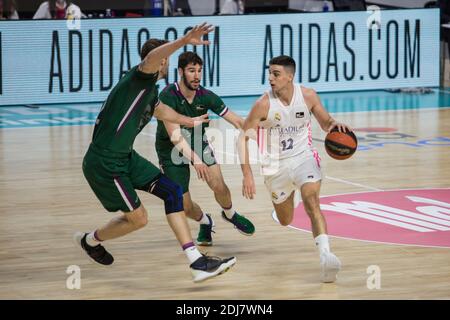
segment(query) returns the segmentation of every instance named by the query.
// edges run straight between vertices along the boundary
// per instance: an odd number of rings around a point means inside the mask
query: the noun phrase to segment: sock
[[[315,238],[315,243],[318,248],[320,254],[327,252],[330,252],[329,239],[327,234],[321,234]]]
[[[98,238],[97,231],[97,230],[94,230],[86,236],[86,241],[89,246],[96,246],[102,241]]]
[[[191,264],[192,263],[196,261],[196,260],[202,256],[202,255],[192,241],[191,242],[184,244],[182,247],[187,257]]]
[[[229,208],[222,208],[225,214],[228,219],[231,219],[235,213],[234,208],[233,210],[232,203]]]
[[[209,225],[210,223],[210,221],[205,213],[202,213],[202,215],[200,219],[196,221],[199,222],[200,224],[204,224]]]

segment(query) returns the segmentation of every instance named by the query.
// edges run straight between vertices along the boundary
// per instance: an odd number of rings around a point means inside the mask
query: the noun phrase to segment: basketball
[[[357,138],[353,132],[339,132],[337,128],[335,128],[329,133],[328,133],[325,139],[325,148],[328,155],[334,159],[340,160],[344,160],[350,158],[355,152],[357,148]]]

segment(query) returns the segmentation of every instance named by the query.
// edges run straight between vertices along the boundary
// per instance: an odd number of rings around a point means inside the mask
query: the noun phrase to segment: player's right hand
[[[243,179],[242,195],[246,198],[248,199],[252,199],[254,198],[254,194],[256,194],[256,190],[254,180],[253,175],[245,175]]]
[[[209,180],[209,169],[207,165],[203,163],[194,163],[193,165],[197,173],[198,178],[206,182],[210,181]]]

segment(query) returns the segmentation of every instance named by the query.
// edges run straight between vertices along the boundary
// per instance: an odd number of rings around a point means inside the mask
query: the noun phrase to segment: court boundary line
[[[372,110],[360,111],[348,111],[334,112],[330,112],[330,114],[337,115],[345,115],[352,114],[369,113],[384,112],[388,113],[393,112],[418,111],[424,112],[425,111],[430,111],[445,110],[450,109],[450,106],[446,107],[435,107],[429,108],[425,107],[421,108],[397,109]],[[89,126],[95,126],[95,119],[94,123],[88,124],[79,124],[73,125],[69,124],[51,125],[34,126],[12,127],[0,127],[0,130],[23,129],[47,128],[54,127],[66,127]],[[210,119],[212,120],[219,120],[222,118],[218,116]],[[151,123],[155,123],[157,120],[156,118],[152,118]],[[249,110],[245,117],[248,116]],[[31,120],[29,119],[21,119],[24,120]],[[243,117],[243,115],[239,115]],[[20,121],[20,119],[16,121]],[[235,112],[238,113],[238,111]]]
[[[442,89],[438,88],[440,89],[436,89],[439,91],[444,93],[445,94],[450,94],[450,90]]]
[[[364,188],[371,190],[375,192],[380,192],[387,191],[382,189],[381,189],[358,183],[338,178],[333,177],[326,175],[325,178],[338,182]]]
[[[392,113],[393,112],[417,111],[430,111],[445,110],[450,109],[450,106],[446,107],[434,107],[430,108],[424,107],[419,108],[399,109],[392,109],[376,110],[356,111],[352,111],[332,112],[328,112],[331,114],[352,114],[367,113],[388,112]]]

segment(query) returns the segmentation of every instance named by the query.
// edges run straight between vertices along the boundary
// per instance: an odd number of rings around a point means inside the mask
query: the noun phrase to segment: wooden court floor
[[[64,126],[20,129],[0,129],[0,299],[364,299],[450,299],[450,249],[380,244],[331,237],[331,246],[342,261],[343,267],[336,284],[319,283],[319,260],[310,234],[278,225],[271,219],[272,205],[255,165],[254,169],[257,187],[256,199],[250,202],[241,196],[241,176],[239,165],[226,164],[222,166],[224,176],[233,196],[234,207],[255,222],[256,232],[252,237],[244,237],[219,218],[219,208],[208,188],[192,174],[191,190],[193,198],[216,219],[215,246],[201,250],[213,255],[238,257],[236,266],[226,274],[201,284],[192,283],[187,261],[166,222],[162,204],[158,199],[144,193],[140,196],[149,213],[149,226],[135,233],[107,243],[107,247],[116,259],[114,265],[108,268],[92,264],[72,242],[72,234],[78,230],[88,231],[108,221],[114,214],[105,213],[82,175],[81,161],[91,137],[92,126]],[[320,142],[314,142],[321,155],[325,176],[321,195],[368,191],[370,187],[384,190],[408,188],[450,187],[450,147],[411,148],[403,145],[389,145],[371,150],[357,152],[352,159],[337,162],[327,156]],[[422,139],[439,136],[450,137],[450,109],[339,114],[335,117],[355,127],[392,127],[403,133]],[[155,162],[153,124],[136,141],[135,147],[143,155]],[[73,290],[66,288],[67,268],[72,265],[80,266],[82,288]],[[379,265],[381,272],[381,289],[369,290],[366,284],[368,276],[366,270],[369,265]],[[318,139],[323,138],[315,122],[312,136]],[[198,225],[190,222],[193,237],[197,235]],[[221,122],[212,124],[219,128],[227,127]]]

